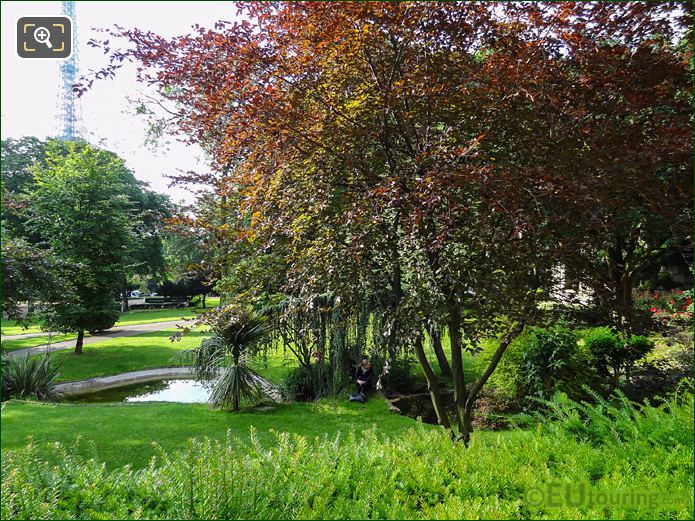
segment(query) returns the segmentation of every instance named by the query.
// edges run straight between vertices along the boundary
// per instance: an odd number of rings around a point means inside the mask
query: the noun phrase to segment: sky
[[[135,65],[128,65],[118,71],[115,80],[99,80],[78,102],[82,121],[83,135],[89,142],[117,153],[134,172],[138,179],[148,182],[153,190],[169,194],[174,202],[192,202],[193,196],[181,187],[170,188],[165,175],[190,170],[205,171],[207,164],[204,154],[197,146],[190,146],[171,139],[168,146],[149,147],[145,145],[147,122],[141,117],[134,115],[132,101],[144,93],[155,94],[148,87],[135,81]],[[28,16],[61,16],[61,1],[19,1],[1,3],[1,80],[0,127],[2,139],[29,136],[42,138],[58,135],[59,60],[35,60],[18,58],[16,51],[17,18]],[[210,28],[217,20],[233,20],[237,9],[232,2],[76,1],[76,12],[78,35],[78,65],[82,72],[103,67],[107,63],[103,52],[86,45],[87,40],[101,36],[92,29],[117,25],[151,30],[164,36],[172,36],[189,33],[194,23]]]

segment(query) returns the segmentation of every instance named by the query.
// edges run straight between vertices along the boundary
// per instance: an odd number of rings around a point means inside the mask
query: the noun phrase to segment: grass
[[[623,399],[591,405],[576,404],[562,397],[549,404],[549,415],[538,417],[535,428],[498,433],[476,432],[467,450],[440,429],[386,413],[383,402],[374,400],[365,405],[331,401],[278,407],[267,412],[223,413],[195,406],[86,406],[79,417],[90,416],[93,421],[75,424],[66,406],[10,402],[3,414],[25,425],[37,418],[39,437],[25,450],[20,439],[3,440],[1,515],[3,519],[202,519],[693,519],[693,398],[687,393],[660,407],[635,407]],[[210,439],[181,440],[197,429],[209,435]],[[153,449],[142,440],[143,432],[157,440],[162,450]],[[74,443],[78,428],[95,443]],[[128,421],[142,413],[137,429],[126,430]],[[44,423],[56,430],[43,439]],[[132,467],[118,467],[121,461],[135,461]],[[142,469],[151,455],[157,456],[147,468]],[[274,427],[289,434],[272,435]]]
[[[25,329],[20,325],[17,324],[15,320],[7,319],[2,319],[0,323],[1,334],[4,336],[10,335],[14,335],[28,333],[37,333],[42,332],[41,326],[36,325],[32,325]]]
[[[59,380],[64,381],[76,380],[99,376],[105,376],[143,369],[181,365],[174,357],[182,350],[196,347],[207,334],[203,332],[195,332],[185,336],[180,341],[172,342],[168,338],[177,330],[169,329],[109,340],[84,346],[82,355],[76,355],[70,350],[53,352],[51,356],[53,360],[61,365]]]
[[[295,433],[310,437],[326,434],[333,437],[339,432],[358,432],[376,426],[379,431],[395,435],[416,424],[415,420],[388,412],[384,401],[373,397],[364,404],[350,403],[344,400],[325,400],[315,403],[274,404],[272,410],[261,412],[248,410],[237,413],[214,410],[203,404],[133,403],[97,404],[55,404],[17,401],[6,402],[2,410],[2,451],[24,447],[30,437],[38,444],[58,441],[68,446],[77,446],[80,454],[95,457],[112,468],[127,464],[143,468],[156,453],[151,443],[156,442],[166,450],[183,449],[190,438],[206,436],[223,440],[229,428],[236,437],[248,441],[251,426],[256,429],[262,441],[269,443],[274,439],[271,430]],[[51,457],[51,448],[46,447],[46,457]],[[93,441],[93,448],[83,440]],[[79,436],[83,443],[75,443]]]
[[[58,381],[68,381],[117,374],[124,372],[177,365],[181,365],[181,361],[176,358],[182,350],[197,347],[207,333],[200,331],[186,335],[179,341],[173,342],[169,339],[176,329],[167,329],[138,335],[108,340],[84,346],[82,355],[74,355],[71,350],[57,351],[51,354],[52,360],[62,365]],[[276,351],[264,356],[259,354],[250,364],[260,375],[277,384],[281,383],[283,375],[298,364],[292,355]]]
[[[185,308],[181,309],[174,309],[136,310],[121,314],[119,320],[114,327],[118,326],[144,324],[167,321],[172,321],[184,318],[191,318],[196,316],[195,308]]]
[[[150,323],[173,320],[185,317],[189,318],[195,316],[196,312],[203,311],[200,301],[195,308],[176,309],[158,309],[136,310],[126,313],[122,313],[116,325],[133,325]],[[39,325],[30,325],[26,330],[16,323],[16,321],[8,319],[2,319],[0,325],[3,336],[14,335],[29,333],[36,333],[44,331]],[[219,297],[208,297],[206,303],[206,310],[219,305]]]
[[[283,377],[294,368],[298,366],[298,362],[295,356],[289,350],[285,351],[281,349],[276,349],[265,353],[259,353],[249,362],[249,366],[256,370],[260,375],[274,383],[279,384],[283,381]]]
[[[9,350],[9,351],[14,350],[34,347],[48,343],[49,339],[49,335],[41,335],[41,336],[25,338],[3,340],[1,343],[2,349]],[[53,345],[58,342],[75,339],[78,335],[70,333],[71,334],[58,334],[50,335],[50,341]],[[88,334],[84,336],[89,336]]]
[[[164,330],[102,341],[84,346],[82,355],[74,355],[72,350],[57,351],[50,354],[54,361],[61,364],[60,381],[77,380],[94,377],[111,375],[129,371],[170,366],[182,364],[174,358],[181,350],[196,347],[208,333],[199,331],[185,335],[180,341],[172,342],[168,339],[178,329],[172,328]],[[288,351],[278,349],[265,353],[259,353],[250,361],[250,365],[263,377],[277,384],[281,383],[284,377],[290,370],[298,365],[294,356]],[[3,342],[3,346],[11,342],[13,349],[40,345],[44,336],[26,339],[8,340]],[[463,360],[469,375],[473,375],[476,371],[472,355],[467,354]],[[413,370],[417,378],[422,378],[422,372],[419,364],[413,364]]]

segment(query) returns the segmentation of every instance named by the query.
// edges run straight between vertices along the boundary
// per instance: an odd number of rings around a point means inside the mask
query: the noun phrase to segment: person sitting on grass
[[[365,394],[371,385],[372,375],[373,377],[373,371],[371,363],[368,358],[364,358],[361,363],[357,368],[355,373],[354,380],[357,386],[357,393],[349,398],[352,401],[365,401]]]

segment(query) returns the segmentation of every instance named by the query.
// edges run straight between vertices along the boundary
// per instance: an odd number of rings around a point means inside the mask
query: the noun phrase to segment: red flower
[[[652,307],[651,309],[650,307],[650,312],[654,312],[653,313],[658,311],[656,307]]]

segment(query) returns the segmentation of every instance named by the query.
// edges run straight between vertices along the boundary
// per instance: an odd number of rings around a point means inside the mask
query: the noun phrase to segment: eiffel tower
[[[78,72],[77,22],[75,5],[75,1],[62,1],[62,14],[71,18],[72,22],[72,55],[60,63],[60,86],[59,97],[58,130],[59,139],[66,140],[72,140],[81,139],[81,117],[80,117],[77,97],[73,90],[72,86],[76,83]]]

